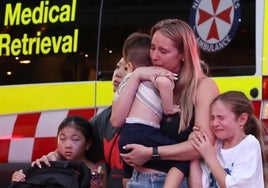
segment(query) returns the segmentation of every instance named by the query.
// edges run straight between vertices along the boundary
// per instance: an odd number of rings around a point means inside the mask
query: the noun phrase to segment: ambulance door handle
[[[258,89],[256,88],[252,88],[250,91],[250,93],[251,97],[256,98],[258,97],[259,93]]]

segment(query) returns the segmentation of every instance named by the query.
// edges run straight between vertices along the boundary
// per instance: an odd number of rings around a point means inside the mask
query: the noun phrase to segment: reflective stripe
[[[110,81],[104,81],[100,82],[91,82],[74,82],[64,83],[42,84],[17,85],[13,86],[0,86],[0,96],[1,100],[0,111],[0,115],[14,114],[19,113],[25,113],[38,111],[57,110],[71,109],[84,108],[92,108],[96,106],[100,107],[103,106],[107,106],[111,104],[113,95],[112,85]],[[97,95],[95,99],[95,94]]]
[[[220,92],[220,93],[231,90],[237,90],[241,91],[245,93],[249,99],[254,100],[261,100],[262,90],[262,76],[243,76],[238,77],[217,77],[213,78],[216,82],[219,88]],[[254,89],[255,87],[258,91],[258,96],[255,98],[253,98],[250,94],[251,90]]]

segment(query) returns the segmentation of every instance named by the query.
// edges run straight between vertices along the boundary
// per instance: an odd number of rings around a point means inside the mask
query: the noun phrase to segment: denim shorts
[[[139,172],[134,169],[132,176],[128,182],[127,184],[127,188],[163,188],[167,173],[145,173]],[[188,188],[187,178],[183,178],[181,185],[180,184],[179,188]]]

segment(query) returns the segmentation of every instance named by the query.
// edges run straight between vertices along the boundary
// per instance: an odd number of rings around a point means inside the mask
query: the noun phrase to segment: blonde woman
[[[150,55],[153,67],[147,67],[137,68],[129,79],[124,89],[113,104],[111,119],[111,123],[115,126],[121,126],[125,121],[128,114],[138,86],[142,80],[149,80],[154,82],[158,76],[168,76],[172,77],[174,72],[178,75],[178,79],[175,83],[175,87],[173,93],[174,99],[173,103],[180,106],[181,112],[173,115],[163,116],[161,124],[161,129],[164,134],[178,141],[178,144],[157,147],[153,149],[152,147],[146,147],[136,144],[127,144],[124,149],[133,151],[126,154],[121,154],[121,157],[130,165],[135,167],[135,177],[131,176],[130,187],[162,187],[166,177],[161,175],[155,181],[155,177],[168,171],[168,168],[156,171],[153,167],[147,168],[140,166],[152,158],[154,160],[170,160],[187,161],[199,158],[200,154],[194,148],[188,139],[188,136],[191,132],[194,125],[198,125],[202,130],[206,131],[211,142],[214,143],[215,139],[209,127],[210,113],[210,104],[214,98],[218,95],[218,89],[216,83],[203,72],[205,65],[199,56],[199,51],[196,39],[193,31],[187,23],[181,20],[175,19],[165,19],[155,24],[151,30],[151,44]]]

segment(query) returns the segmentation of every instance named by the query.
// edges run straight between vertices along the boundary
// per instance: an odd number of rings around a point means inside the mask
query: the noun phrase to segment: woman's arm
[[[218,88],[215,82],[210,78],[203,78],[200,82],[197,91],[196,95],[195,108],[195,126],[198,126],[199,128],[207,133],[211,143],[215,143],[215,139],[211,131],[209,126],[210,118],[210,104],[214,98],[218,95]],[[158,147],[158,151],[161,159],[164,160],[191,160],[196,159],[201,157],[198,151],[194,149],[192,145],[188,139],[187,141],[180,143],[172,145],[166,146],[162,146]],[[127,149],[132,149],[131,153],[121,155],[125,161],[132,165],[140,166],[141,165],[148,160],[149,160],[152,154],[152,148],[144,147],[143,146],[130,144],[125,147]]]
[[[215,82],[210,78],[203,78],[199,83],[196,95],[195,108],[195,126],[197,126],[202,130],[206,132],[212,144],[213,143],[214,145],[215,139],[215,138],[211,130],[209,125],[210,123],[210,105],[213,100],[218,94],[218,88]],[[162,146],[158,148],[158,149],[161,159],[168,160],[191,160],[199,158],[200,156],[199,152],[195,150],[189,140],[187,140],[187,141],[173,145],[167,146]]]

